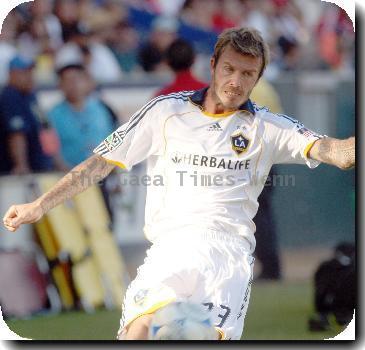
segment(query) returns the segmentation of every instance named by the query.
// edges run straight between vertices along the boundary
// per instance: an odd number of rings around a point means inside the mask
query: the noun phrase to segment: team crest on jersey
[[[116,148],[121,144],[123,140],[119,133],[117,131],[107,137],[104,141],[104,143],[108,149],[109,151],[113,151]]]
[[[146,289],[142,289],[138,291],[137,292],[133,298],[136,305],[142,305],[143,304],[148,293],[148,290]]]
[[[250,140],[246,137],[244,136],[242,132],[239,132],[238,134],[231,136],[231,141],[232,149],[234,150],[237,155],[241,155],[242,153],[246,152],[249,146],[250,142]]]

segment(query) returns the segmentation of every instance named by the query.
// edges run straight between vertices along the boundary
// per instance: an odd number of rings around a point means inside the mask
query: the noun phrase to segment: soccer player
[[[211,63],[211,83],[209,88],[192,92],[183,92],[157,97],[143,107],[95,149],[95,155],[76,167],[50,190],[32,203],[12,206],[3,219],[5,226],[15,232],[20,225],[37,221],[52,208],[86,189],[90,182],[96,183],[109,174],[116,165],[129,170],[134,164],[147,159],[147,172],[151,179],[146,201],[145,235],[153,244],[135,279],[126,292],[118,339],[146,339],[153,312],[174,300],[184,300],[204,304],[211,312],[220,339],[240,339],[250,294],[255,244],[253,219],[258,209],[257,199],[265,183],[265,177],[274,163],[300,163],[314,169],[321,161],[347,170],[355,165],[355,137],[343,140],[321,136],[307,129],[298,121],[283,115],[270,113],[266,108],[260,108],[249,99],[251,91],[262,75],[268,62],[268,49],[259,32],[253,29],[242,28],[225,30],[217,41]],[[87,175],[91,181],[83,181]]]

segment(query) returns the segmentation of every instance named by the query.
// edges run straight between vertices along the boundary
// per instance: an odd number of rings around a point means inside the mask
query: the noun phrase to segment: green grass
[[[321,340],[333,337],[341,331],[340,327],[333,326],[334,330],[327,332],[309,332],[307,324],[308,318],[314,313],[312,287],[307,283],[285,283],[254,283],[252,288],[251,299],[246,318],[245,326],[242,339],[247,340]]]
[[[253,284],[250,303],[246,319],[244,333],[242,339],[247,340],[320,340],[333,337],[340,332],[339,327],[330,332],[308,332],[307,327],[307,319],[313,313],[312,300],[312,289],[308,283],[261,283],[257,282]],[[68,312],[60,315],[35,317],[28,320],[7,320],[8,327],[20,336],[37,340],[114,340],[119,325],[120,311],[109,311],[103,310],[90,314],[79,312]]]

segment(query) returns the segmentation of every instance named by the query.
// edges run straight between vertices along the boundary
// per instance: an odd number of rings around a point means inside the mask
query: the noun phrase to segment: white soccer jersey
[[[300,122],[284,115],[271,113],[265,108],[259,108],[249,100],[235,112],[213,115],[203,111],[202,105],[206,89],[196,91],[175,93],[155,98],[133,115],[129,122],[123,125],[98,146],[94,151],[109,161],[127,169],[147,158],[147,193],[145,213],[145,235],[152,242],[172,232],[201,232],[205,230],[212,230],[241,235],[250,243],[251,253],[255,247],[255,226],[252,220],[258,209],[258,197],[262,190],[272,165],[280,163],[291,163],[306,164],[312,169],[320,163],[307,158],[307,153],[314,141],[322,137],[305,128]]]

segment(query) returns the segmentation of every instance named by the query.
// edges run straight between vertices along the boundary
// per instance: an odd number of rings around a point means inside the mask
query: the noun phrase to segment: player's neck
[[[210,114],[223,114],[229,112],[233,112],[237,109],[229,109],[225,108],[223,104],[219,102],[219,100],[214,91],[210,88],[209,88],[205,96],[203,105],[204,111]]]

